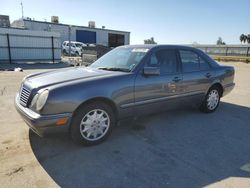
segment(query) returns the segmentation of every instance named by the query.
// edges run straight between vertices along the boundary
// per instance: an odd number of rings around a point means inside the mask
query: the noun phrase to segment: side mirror
[[[160,74],[160,69],[157,67],[144,67],[143,70],[143,75],[148,76],[159,76]]]

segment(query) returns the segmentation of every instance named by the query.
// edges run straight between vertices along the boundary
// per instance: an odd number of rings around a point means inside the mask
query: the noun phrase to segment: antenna
[[[24,17],[23,4],[21,0],[21,4],[22,16],[22,20]]]

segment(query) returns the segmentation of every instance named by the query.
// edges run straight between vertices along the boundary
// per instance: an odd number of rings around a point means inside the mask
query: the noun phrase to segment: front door
[[[144,67],[150,67],[159,68],[160,74],[158,75],[145,75],[142,69],[137,76],[135,82],[135,111],[139,113],[136,115],[142,115],[154,112],[165,109],[168,105],[168,101],[173,98],[180,92],[180,88],[179,84],[182,80],[182,76],[180,72],[178,72],[177,59],[176,49],[171,49],[165,48],[167,49],[159,49],[152,52],[151,53],[146,61]]]

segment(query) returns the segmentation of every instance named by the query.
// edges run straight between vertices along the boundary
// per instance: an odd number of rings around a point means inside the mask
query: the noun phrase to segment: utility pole
[[[21,6],[22,16],[22,20],[24,17],[23,4],[21,0]]]

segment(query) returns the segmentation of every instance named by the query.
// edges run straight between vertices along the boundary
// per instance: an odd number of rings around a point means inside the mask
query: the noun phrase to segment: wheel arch
[[[116,105],[111,99],[103,97],[96,97],[89,99],[83,102],[79,105],[78,106],[74,111],[72,115],[73,118],[74,116],[78,110],[82,107],[91,103],[101,102],[106,104],[110,106],[113,111],[116,118],[117,118],[119,113],[118,114],[118,109]]]
[[[208,92],[211,88],[216,87],[220,90],[220,97],[224,96],[223,95],[224,90],[222,84],[220,82],[216,82],[212,84],[207,91]]]

